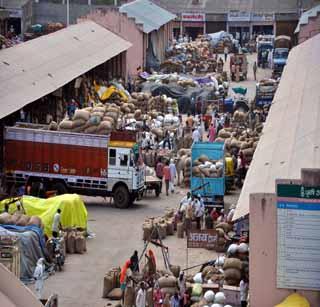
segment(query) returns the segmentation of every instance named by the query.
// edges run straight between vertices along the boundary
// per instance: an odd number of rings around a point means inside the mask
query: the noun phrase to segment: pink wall
[[[300,26],[300,30],[298,36],[298,42],[299,44],[312,37],[319,33],[320,33],[320,14],[318,13],[319,14],[315,17],[310,17],[309,20],[308,24]]]
[[[128,49],[127,54],[126,65],[128,75],[135,75],[137,67],[141,66],[143,67],[145,63],[145,51],[144,47],[145,43],[144,34],[135,23],[133,19],[127,17],[126,15],[119,13],[117,9],[112,9],[104,10],[101,9],[94,11],[84,17],[79,18],[77,22],[80,22],[88,19],[93,21],[111,31],[130,42],[134,45]]]
[[[277,226],[276,195],[272,194],[250,194],[250,263],[250,306],[255,307],[272,307],[279,303],[294,291],[291,290],[281,289],[276,289],[276,274],[277,252]],[[320,306],[320,292],[312,291],[296,291],[308,299],[312,307],[316,307]]]

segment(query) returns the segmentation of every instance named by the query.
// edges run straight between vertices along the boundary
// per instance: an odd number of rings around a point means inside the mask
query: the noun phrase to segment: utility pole
[[[70,5],[69,0],[67,0],[67,28],[70,24]]]

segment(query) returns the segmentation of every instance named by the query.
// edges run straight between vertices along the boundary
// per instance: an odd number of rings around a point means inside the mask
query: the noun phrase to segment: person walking
[[[243,279],[240,282],[240,295],[241,307],[247,307],[248,303],[248,299],[249,283],[249,279],[247,271],[244,275]]]
[[[191,225],[193,217],[193,208],[192,201],[194,198],[193,196],[191,201],[190,199],[186,207],[185,214],[184,223],[186,235],[188,236],[189,232],[191,229]]]
[[[33,276],[36,279],[35,284],[36,295],[39,301],[42,297],[42,293],[44,285],[44,277],[45,269],[44,262],[44,258],[39,258],[37,262],[37,263]]]
[[[162,292],[158,282],[156,282],[154,287],[153,296],[153,303],[154,307],[161,307],[163,303],[164,297],[163,292]]]
[[[170,307],[180,307],[180,297],[178,292],[174,292],[176,293],[171,297],[170,303]]]
[[[253,69],[254,79],[256,82],[256,75],[257,69],[257,65],[256,60],[253,65]]]
[[[200,141],[200,134],[198,129],[193,129],[192,137],[193,143],[196,143]]]
[[[197,226],[197,229],[200,230],[201,228],[201,222],[203,218],[204,212],[204,205],[202,204],[201,203],[199,198],[197,197],[195,197],[193,201],[193,205],[195,210],[195,214]]]
[[[59,231],[61,227],[61,209],[59,208],[55,214],[53,219],[52,230],[52,234],[54,238],[57,238],[59,235]]]
[[[160,194],[162,191],[162,186],[163,174],[163,170],[164,166],[161,160],[161,159],[160,157],[156,165],[156,174],[157,178],[159,178],[161,180],[160,185]]]
[[[169,184],[171,180],[171,174],[170,170],[169,163],[167,160],[166,164],[163,169],[163,175],[165,182],[166,191],[166,195],[169,196]]]
[[[145,286],[144,282],[141,282],[140,284],[140,288],[137,294],[136,301],[136,307],[145,307],[146,305],[146,293]]]
[[[174,185],[177,172],[176,167],[174,163],[174,160],[172,159],[170,159],[170,166],[169,164],[170,172],[170,181],[169,186],[170,184],[169,188],[172,194],[173,193],[175,192],[175,188]]]
[[[229,53],[229,49],[226,45],[224,48],[224,55],[225,63],[227,61],[228,53]]]

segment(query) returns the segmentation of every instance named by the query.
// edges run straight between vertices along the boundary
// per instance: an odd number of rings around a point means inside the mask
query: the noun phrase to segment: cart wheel
[[[155,190],[156,197],[159,197],[160,193],[160,188],[158,187],[156,187]]]

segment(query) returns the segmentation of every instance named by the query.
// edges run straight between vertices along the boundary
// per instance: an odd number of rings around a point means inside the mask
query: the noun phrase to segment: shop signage
[[[217,234],[215,230],[211,229],[206,229],[208,230],[191,230],[189,233],[187,240],[187,247],[190,248],[198,248],[215,249],[217,241]]]
[[[229,11],[228,16],[228,21],[231,22],[243,22],[250,21],[250,12],[242,11]]]
[[[274,20],[274,13],[252,13],[251,16],[251,21],[256,22],[273,22]]]
[[[22,16],[22,10],[20,9],[8,9],[10,19],[11,18],[21,18]]]
[[[181,16],[181,21],[188,22],[205,22],[206,20],[206,14],[202,13],[182,13]]]
[[[320,282],[319,267],[320,251],[319,247],[320,237],[320,187],[312,188],[299,185],[282,184],[278,183],[277,188],[277,284],[277,288],[293,289],[316,290],[320,290]]]

